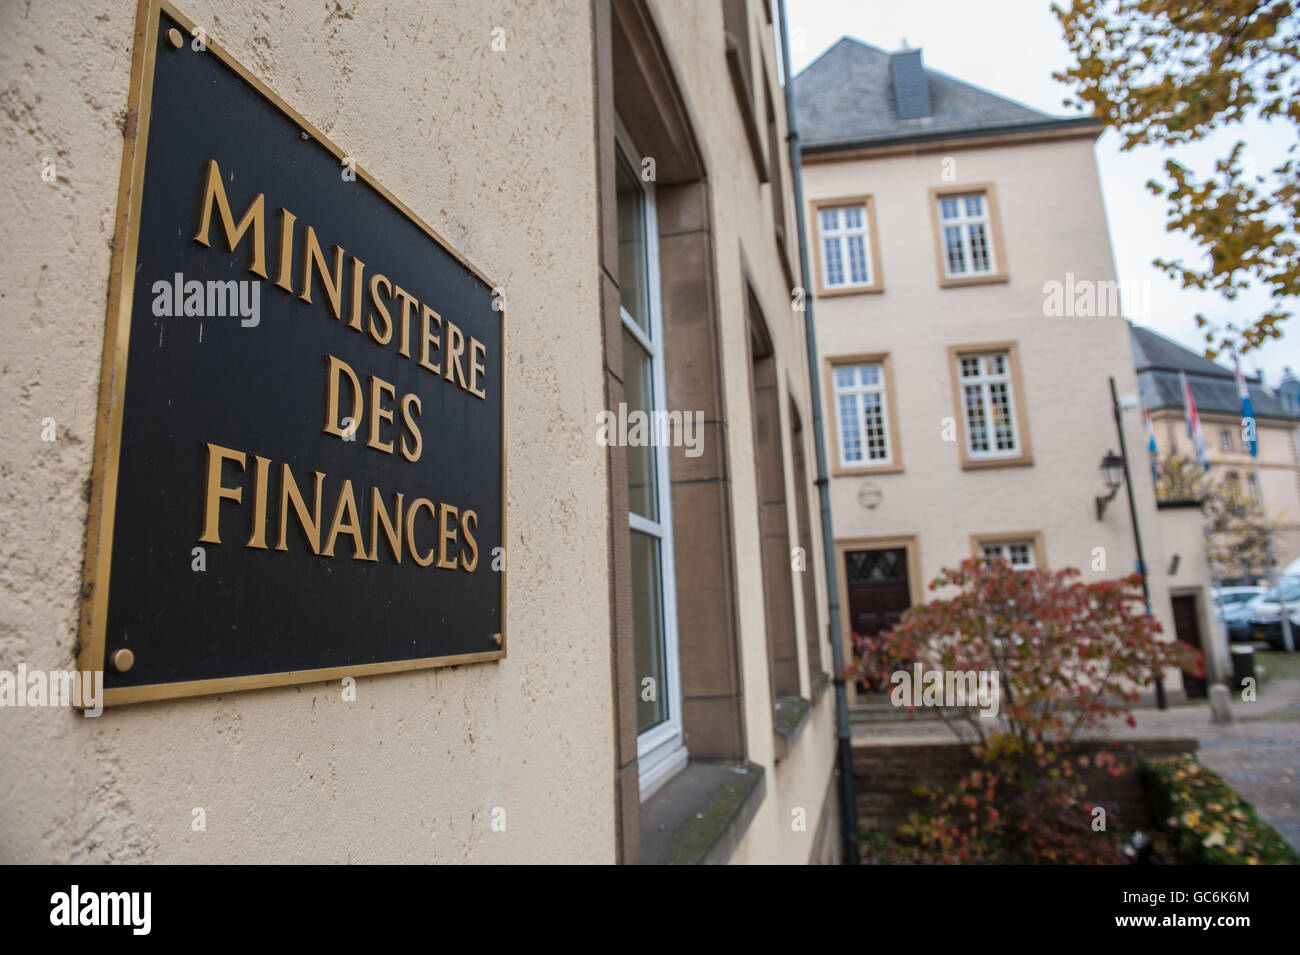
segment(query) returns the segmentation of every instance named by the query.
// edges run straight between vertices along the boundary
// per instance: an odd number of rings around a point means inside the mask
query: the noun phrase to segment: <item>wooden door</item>
[[[1197,612],[1196,596],[1192,594],[1172,596],[1173,614],[1177,639],[1204,653],[1199,626],[1199,616]],[[1189,698],[1204,698],[1206,694],[1206,683],[1204,679],[1192,676],[1184,672],[1183,681]]]
[[[874,636],[894,625],[910,605],[910,591],[906,548],[875,549],[845,552],[845,568],[851,632],[859,637]],[[866,660],[867,672],[857,681],[860,692],[878,692],[888,687],[889,673],[871,673],[872,661]]]

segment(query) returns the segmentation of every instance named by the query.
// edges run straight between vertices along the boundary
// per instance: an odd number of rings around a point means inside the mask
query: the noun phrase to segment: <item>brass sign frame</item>
[[[164,13],[184,28],[186,44],[198,26],[165,0],[140,0],[135,28],[124,152],[120,179],[96,420],[92,483],[84,563],[77,669],[103,671],[106,667],[106,632],[113,538],[139,228],[160,17]],[[104,703],[112,705],[203,695],[497,660],[506,658],[507,573],[504,564],[501,571],[501,632],[492,635],[499,649],[475,653],[104,689]],[[208,36],[204,35],[205,55],[214,56],[341,162],[349,156]],[[489,288],[499,287],[353,160],[357,178],[366,183]],[[499,386],[501,390],[501,548],[507,538],[506,393],[505,307],[502,301]]]

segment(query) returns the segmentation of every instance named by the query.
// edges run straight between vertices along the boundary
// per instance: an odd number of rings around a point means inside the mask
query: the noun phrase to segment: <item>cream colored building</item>
[[[1109,382],[1113,376],[1120,399],[1137,395],[1137,382],[1118,292],[1093,146],[1102,126],[1089,118],[1053,118],[925,67],[918,49],[891,54],[844,37],[795,78],[810,243],[816,247],[816,321],[827,413],[833,517],[844,632],[875,633],[922,600],[939,571],[974,555],[1005,555],[1016,567],[1079,568],[1085,580],[1121,577],[1138,567],[1133,530],[1123,488],[1098,519],[1096,499],[1108,493],[1099,464],[1108,451],[1120,451]],[[1133,402],[1122,414],[1154,611],[1169,639],[1175,634],[1173,597],[1201,633],[1211,632],[1207,583],[1182,569],[1171,579],[1160,538],[1141,413]],[[1169,699],[1182,697],[1181,675],[1167,674]]]
[[[228,0],[182,0],[172,9],[291,108],[500,286],[506,305],[507,652],[503,660],[359,677],[352,702],[334,680],[114,706],[93,719],[67,708],[0,708],[0,860],[7,862],[810,862],[839,854],[834,727],[811,394],[801,313],[790,307],[799,261],[771,5],[758,1],[594,0],[590,3],[360,4],[341,17],[320,5]],[[81,583],[124,132],[131,129],[133,31],[159,8],[106,0],[92,7],[8,4],[0,12],[5,180],[0,192],[6,251],[0,271],[8,312],[0,339],[4,439],[0,444],[0,669],[72,667],[83,606]],[[923,473],[924,436],[937,428],[943,361],[899,354],[909,470],[887,487],[886,512],[905,499],[961,508],[976,502],[1000,528],[981,486]],[[606,447],[597,440],[598,415],[620,406],[703,414],[701,450]],[[1033,419],[1037,474],[1070,475],[1084,527],[1095,460],[1108,443],[1103,424],[1068,463],[1048,464],[1065,439]],[[1074,541],[1042,510],[1012,508],[1027,469],[960,475],[1001,488],[1014,525],[1042,531],[1055,560],[1074,560]],[[957,292],[988,303],[953,340],[1011,335],[984,288]],[[1042,384],[1037,339],[1022,335],[1033,411],[1067,398]],[[1094,530],[1116,565],[1129,561],[1120,509]],[[887,303],[926,270],[911,254],[892,260]],[[828,304],[829,349],[883,347],[854,339]],[[1018,232],[1023,202],[1007,189],[1012,256],[1034,253]],[[1030,318],[1066,355],[1080,327]],[[1073,142],[1035,148],[1093,174]],[[950,533],[918,555],[927,571],[952,556]],[[856,482],[837,482],[837,511],[849,521]],[[1082,267],[1101,269],[1105,227],[1087,219],[1098,244]],[[963,176],[992,175],[975,153]],[[850,537],[877,532],[846,522]]]
[[[1188,434],[1181,376],[1189,383],[1202,425],[1212,480],[1238,481],[1243,487],[1256,488],[1255,470],[1247,443],[1243,442],[1242,407],[1233,371],[1189,350],[1145,327],[1132,327],[1133,352],[1145,407],[1150,411],[1160,459],[1177,454],[1195,459],[1196,451]],[[1300,556],[1300,465],[1294,436],[1300,411],[1294,398],[1247,379],[1256,423],[1259,483],[1265,513],[1275,525],[1274,542],[1276,562],[1280,570]]]

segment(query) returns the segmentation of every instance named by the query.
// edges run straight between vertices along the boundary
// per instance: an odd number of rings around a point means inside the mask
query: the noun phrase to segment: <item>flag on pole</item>
[[[1148,439],[1148,445],[1153,483],[1158,483],[1160,471],[1159,455],[1153,421],[1149,409],[1143,407]]]
[[[1258,445],[1256,424],[1248,386],[1240,368],[1239,361],[1234,349],[1233,357],[1235,374],[1239,396],[1242,402],[1242,422],[1244,443],[1248,445],[1251,456],[1257,459],[1258,453]]]
[[[1196,451],[1196,455],[1204,470],[1210,470],[1210,464],[1208,458],[1206,441],[1197,409],[1190,385],[1185,372],[1179,372],[1183,388],[1185,411],[1188,431],[1188,435]]]

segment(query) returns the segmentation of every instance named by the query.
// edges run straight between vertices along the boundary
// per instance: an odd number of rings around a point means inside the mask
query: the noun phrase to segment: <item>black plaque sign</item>
[[[126,145],[105,346],[79,667],[104,670],[107,704],[503,658],[505,513],[503,300],[485,278],[336,147],[166,3],[145,2],[138,19],[132,89],[133,129]]]

